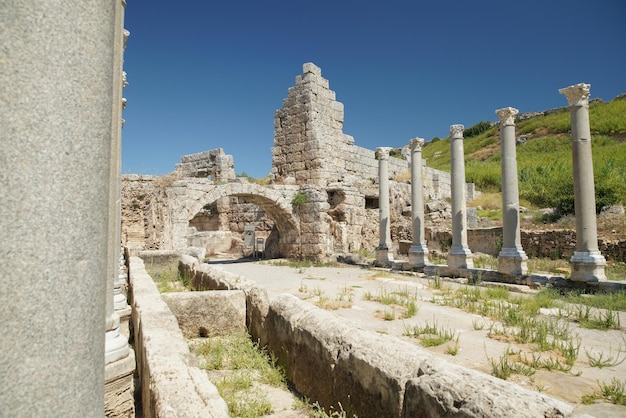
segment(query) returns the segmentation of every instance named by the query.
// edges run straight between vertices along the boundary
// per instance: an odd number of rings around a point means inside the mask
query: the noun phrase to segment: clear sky
[[[495,110],[509,105],[525,112],[565,106],[567,102],[557,89],[581,82],[591,83],[591,96],[609,100],[626,91],[626,0],[384,0],[324,0],[312,1],[290,0],[128,0],[125,26],[131,32],[124,60],[129,83],[124,93],[128,103],[123,116],[126,122],[123,132],[123,173],[169,174],[182,155],[218,148],[234,156],[235,172],[262,178],[270,172],[273,141],[273,117],[306,61],[316,63],[345,108],[344,133],[354,136],[356,145],[372,149],[381,146],[401,147],[417,136],[429,139],[448,136],[450,124],[460,123],[468,127],[483,120],[496,121]]]

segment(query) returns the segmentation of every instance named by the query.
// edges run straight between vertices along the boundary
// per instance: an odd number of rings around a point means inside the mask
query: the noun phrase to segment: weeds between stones
[[[265,393],[258,383],[280,388],[287,388],[285,373],[277,364],[276,359],[250,340],[249,334],[242,332],[227,335],[214,337],[204,340],[195,340],[190,342],[190,349],[200,360],[199,368],[216,373],[209,373],[210,380],[214,383],[228,407],[231,417],[257,417],[272,413],[272,406]]]
[[[404,334],[406,336],[418,338],[422,346],[427,347],[439,346],[449,341],[456,340],[457,350],[458,352],[458,336],[453,329],[447,329],[438,325],[437,321],[433,321],[433,325],[430,325],[427,320],[424,326],[415,326],[411,328],[406,328]]]

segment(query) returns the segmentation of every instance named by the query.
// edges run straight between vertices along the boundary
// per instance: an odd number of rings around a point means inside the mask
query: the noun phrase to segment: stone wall
[[[234,169],[234,163],[232,155],[226,155],[221,147],[216,149],[188,155],[181,157],[181,162],[175,166],[175,171],[178,176],[185,177],[196,177],[205,178],[209,177],[214,181],[220,182],[233,180],[236,177]]]
[[[172,177],[165,176],[161,177],[155,176],[123,175],[121,192],[122,230],[121,237],[123,245],[132,250],[155,249],[172,249],[171,242],[166,236],[165,231],[170,220],[170,215],[165,191],[173,181]]]
[[[132,256],[130,260],[129,270],[131,299],[133,311],[132,315],[137,363],[137,371],[140,377],[141,397],[144,417],[149,418],[178,416],[195,417],[225,418],[229,416],[227,407],[214,385],[209,381],[205,372],[189,365],[190,355],[188,346],[178,325],[176,318],[161,297],[151,277],[147,273],[143,262],[140,258]]]

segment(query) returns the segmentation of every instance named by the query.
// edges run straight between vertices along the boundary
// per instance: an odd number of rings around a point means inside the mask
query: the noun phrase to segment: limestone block
[[[133,374],[135,370],[135,359],[134,350],[131,349],[128,356],[115,362],[110,363],[105,366],[105,382],[104,386],[105,408],[105,414],[107,418],[127,417],[130,418],[135,416],[134,382],[133,378]]]
[[[246,330],[246,303],[243,291],[234,290],[230,291],[203,291],[172,293],[166,293],[161,296],[175,316],[183,333],[186,338],[205,337]]]
[[[509,417],[513,418],[540,417],[567,417],[573,415],[573,407],[569,404],[482,373],[444,362],[438,359],[430,360],[431,370],[418,378],[409,380],[405,391],[403,417],[453,416],[458,417]]]

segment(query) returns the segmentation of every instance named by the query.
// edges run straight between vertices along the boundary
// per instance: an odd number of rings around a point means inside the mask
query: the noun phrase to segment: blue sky
[[[565,106],[567,102],[557,89],[581,82],[591,83],[591,96],[609,100],[626,90],[626,0],[512,0],[354,1],[246,0],[198,1],[128,0],[125,27],[131,32],[124,61],[129,83],[124,93],[129,102],[123,116],[126,122],[123,132],[123,173],[169,174],[183,155],[221,147],[234,158],[236,172],[262,178],[270,172],[273,140],[273,117],[306,61],[318,64],[345,109],[344,132],[355,137],[355,144],[372,150],[379,146],[401,147],[417,136],[430,140],[435,136],[447,137],[450,124],[461,123],[467,127],[484,120],[496,121],[495,109],[513,105],[522,112]]]

